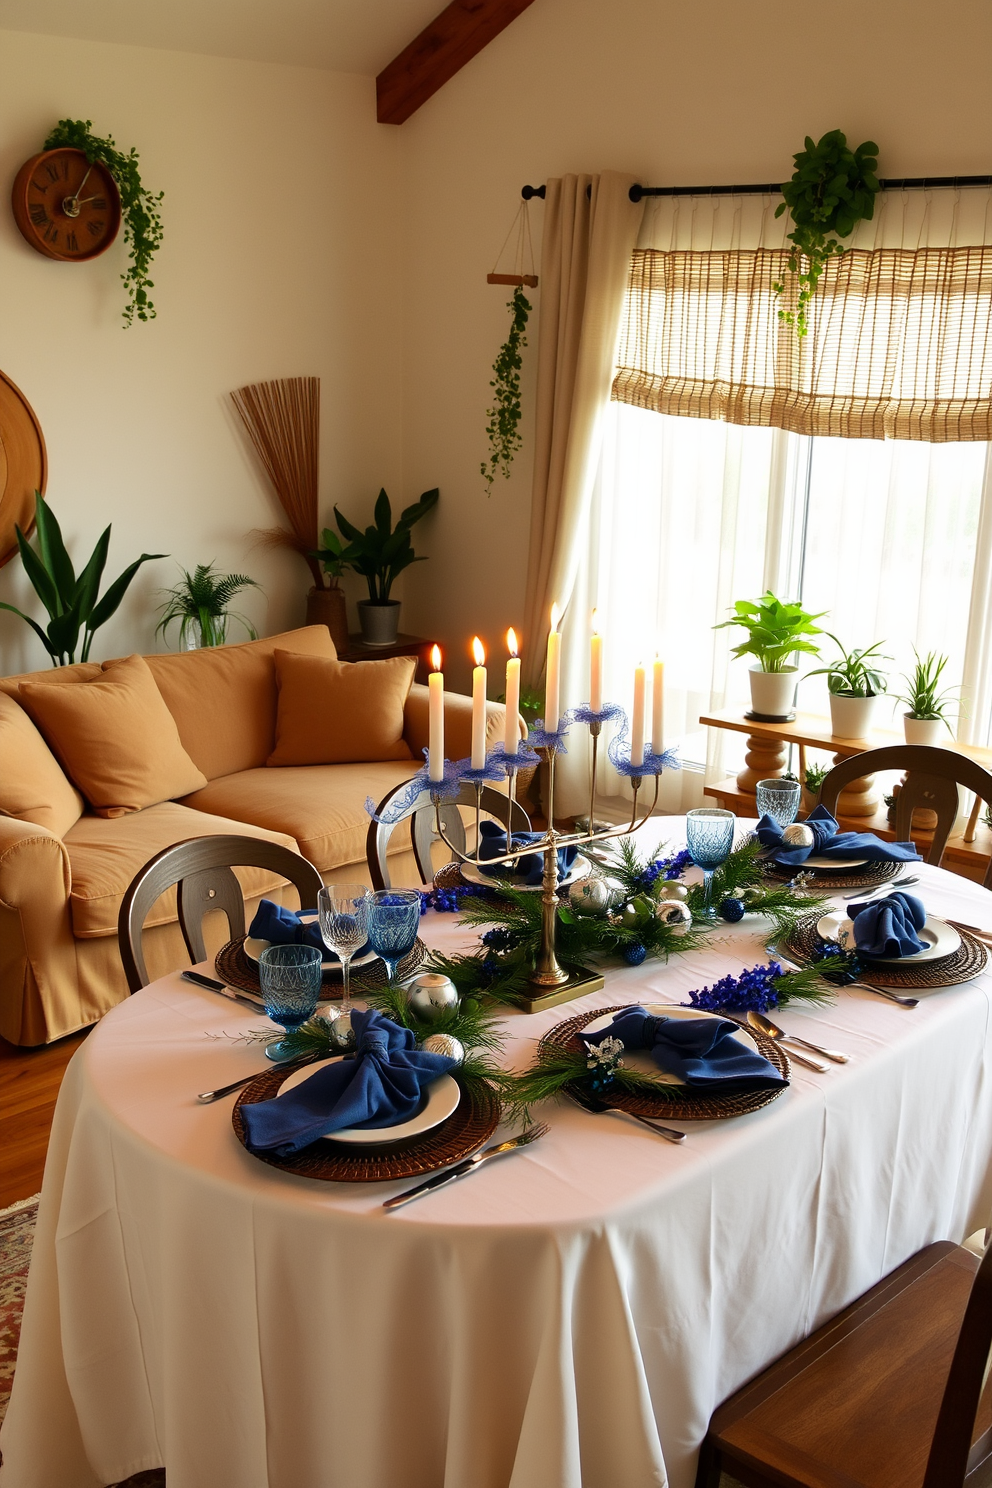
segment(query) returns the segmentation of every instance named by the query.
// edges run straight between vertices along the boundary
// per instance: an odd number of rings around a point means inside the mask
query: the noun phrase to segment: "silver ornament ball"
[[[572,884],[568,892],[569,902],[578,913],[597,914],[602,913],[610,904],[610,890],[605,880],[597,875],[589,875]]]
[[[356,1041],[349,1011],[337,1015],[330,1024],[330,1038],[333,1047],[341,1052],[355,1047]]]
[[[815,839],[813,830],[807,824],[795,822],[785,827],[782,834],[783,844],[791,848],[803,848],[813,846]]]
[[[663,924],[677,935],[685,935],[692,926],[692,914],[687,904],[677,900],[663,900],[657,907],[656,916]]]
[[[423,1021],[431,1021],[441,1016],[446,1009],[456,1007],[459,1001],[457,991],[453,982],[443,974],[427,972],[416,977],[408,985],[406,991],[407,1001],[414,1014]]]
[[[673,880],[660,880],[656,889],[656,896],[661,901],[686,901],[688,896],[688,889],[683,883]]]
[[[451,1035],[442,1033],[435,1033],[424,1039],[421,1047],[425,1051],[452,1059],[459,1065],[463,1064],[465,1059],[465,1048],[461,1041]]]

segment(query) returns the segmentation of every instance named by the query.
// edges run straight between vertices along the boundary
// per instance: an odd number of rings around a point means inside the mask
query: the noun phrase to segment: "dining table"
[[[699,1448],[715,1406],[927,1243],[964,1237],[992,1217],[992,975],[923,993],[912,1010],[859,987],[838,987],[824,1006],[790,1005],[775,1014],[787,1031],[850,1056],[821,1073],[793,1061],[789,1086],[765,1107],[730,1119],[685,1121],[686,1141],[672,1144],[625,1115],[589,1112],[558,1098],[535,1109],[550,1131],[540,1140],[391,1213],[382,1204],[412,1182],[334,1183],[287,1173],[256,1159],[235,1139],[231,1098],[203,1105],[196,1096],[265,1065],[251,1031],[269,1026],[263,1014],[169,974],[111,1010],[73,1055],[60,1092],[46,1166],[12,1396],[0,1437],[0,1488],[100,1488],[163,1465],[171,1488],[693,1488]],[[634,966],[608,963],[605,988],[568,1005],[502,1017],[507,1065],[523,1069],[547,1030],[579,1011],[631,1003],[685,1004],[690,992],[768,960],[769,922],[750,913],[737,924],[718,922],[701,948]],[[928,912],[992,930],[992,892],[936,867],[913,864]],[[448,955],[472,950],[478,935],[454,914],[429,911],[420,922],[423,941]],[[640,848],[685,845],[683,818],[652,818],[639,834]]]

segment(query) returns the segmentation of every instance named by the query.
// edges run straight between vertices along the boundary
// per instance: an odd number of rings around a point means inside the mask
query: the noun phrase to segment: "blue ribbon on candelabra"
[[[505,748],[505,744],[497,744],[490,752],[487,761],[501,767],[505,773],[514,773],[522,769],[538,765],[540,761],[540,756],[522,741],[515,753],[508,753]]]
[[[527,744],[536,749],[545,749],[557,753],[567,753],[565,741],[568,732],[574,720],[574,710],[569,710],[558,719],[557,729],[549,730],[544,728],[544,720],[539,717],[529,731]]]
[[[598,712],[586,704],[573,710],[574,721],[588,725],[594,723],[603,723],[623,719],[626,724],[626,715],[624,710],[621,706],[613,704],[607,704]]]
[[[541,757],[524,747],[515,755],[507,755],[502,744],[490,751],[482,768],[473,768],[469,757],[454,761],[445,759],[443,778],[439,781],[430,780],[428,751],[424,750],[425,762],[397,796],[393,797],[386,811],[380,815],[371,797],[366,798],[365,807],[367,814],[378,824],[394,825],[410,812],[422,792],[427,791],[435,802],[450,802],[457,799],[463,783],[476,783],[497,782],[505,778],[508,771],[538,764]]]
[[[681,770],[681,765],[676,749],[666,750],[659,754],[654,752],[649,746],[645,747],[643,762],[639,765],[631,764],[630,753],[629,720],[623,714],[623,726],[610,741],[608,748],[609,759],[618,773],[629,778],[660,775],[664,769]]]

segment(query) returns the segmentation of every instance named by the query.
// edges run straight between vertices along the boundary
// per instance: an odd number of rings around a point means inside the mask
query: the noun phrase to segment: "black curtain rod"
[[[629,192],[630,200],[636,203],[647,197],[747,195],[781,194],[781,183],[746,184],[682,187],[633,185]],[[992,187],[992,175],[955,176],[881,179],[879,185],[882,190],[916,189],[951,189],[969,187]],[[535,186],[524,185],[520,194],[526,202],[534,197],[545,198],[546,185]]]

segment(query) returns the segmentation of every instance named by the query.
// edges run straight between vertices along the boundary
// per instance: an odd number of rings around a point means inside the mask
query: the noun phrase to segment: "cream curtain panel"
[[[987,241],[960,246],[855,247],[827,264],[812,303],[809,335],[802,340],[779,320],[775,281],[790,282],[785,246],[639,247],[632,256],[612,398],[654,412],[789,430],[798,434],[937,442],[988,441],[992,436],[992,248]],[[919,240],[931,226],[929,218],[911,230]]]
[[[535,450],[529,556],[525,608],[529,684],[539,683],[551,604],[568,605],[581,550],[581,535],[598,466],[603,418],[609,404],[620,322],[630,263],[644,209],[628,199],[635,175],[608,171],[598,175],[574,175],[548,181],[542,247]]]

